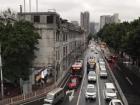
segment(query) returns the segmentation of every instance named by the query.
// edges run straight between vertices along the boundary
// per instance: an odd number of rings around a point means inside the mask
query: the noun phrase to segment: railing
[[[7,98],[0,101],[0,105],[15,105],[20,104],[26,102],[28,102],[34,100],[38,98],[44,97],[48,92],[52,90],[58,86],[58,88],[60,84],[60,86],[63,85],[59,83],[64,79],[64,78],[66,75],[69,76],[67,74],[69,73],[65,72],[59,80],[54,84],[45,88],[32,92],[28,94],[24,94],[10,98]],[[69,68],[70,70],[70,67]]]
[[[34,92],[28,94],[24,94],[11,98],[4,99],[0,101],[0,105],[11,105],[23,103],[23,102],[28,101],[39,98],[40,97],[44,96],[50,91],[56,87],[54,83],[53,85],[50,86],[40,90],[38,90]]]

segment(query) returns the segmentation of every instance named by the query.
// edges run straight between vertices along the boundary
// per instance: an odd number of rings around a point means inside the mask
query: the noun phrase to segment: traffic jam
[[[101,47],[93,41],[93,42],[90,43],[89,47],[85,53],[85,55],[81,58],[75,61],[71,67],[69,74],[70,72],[70,74],[64,86],[56,88],[47,94],[47,95],[44,99],[44,103],[43,105],[85,105],[124,105],[122,101],[114,83],[109,72],[108,66],[105,64],[107,63],[103,57],[103,55],[101,51]],[[108,60],[108,63],[112,61],[110,60]]]

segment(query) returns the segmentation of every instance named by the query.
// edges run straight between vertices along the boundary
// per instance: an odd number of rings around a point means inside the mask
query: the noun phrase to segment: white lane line
[[[97,79],[97,83],[98,93],[98,97],[99,105],[101,105],[101,99],[99,98],[101,98],[100,94],[99,83],[99,65],[97,70],[98,70],[97,74],[98,72]]]
[[[87,57],[85,57],[84,62],[84,77],[83,75],[82,83],[80,88],[80,92],[78,97],[77,104],[75,105],[79,105],[80,100],[81,96],[81,94],[83,86],[85,80],[86,72],[87,72],[86,69],[86,65]]]
[[[132,87],[133,83],[132,82],[127,76],[126,79]]]

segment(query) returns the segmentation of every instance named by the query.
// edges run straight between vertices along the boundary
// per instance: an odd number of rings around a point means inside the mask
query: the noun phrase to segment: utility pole
[[[3,99],[4,95],[4,90],[3,81],[3,77],[2,66],[1,53],[1,42],[0,44],[0,67],[1,79],[1,95]]]

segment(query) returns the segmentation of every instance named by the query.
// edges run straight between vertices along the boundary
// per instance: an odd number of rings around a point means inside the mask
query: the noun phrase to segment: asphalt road
[[[95,84],[95,85],[97,89],[97,93],[96,93],[97,95],[96,100],[92,100],[86,101],[85,98],[85,90],[87,86],[88,83],[87,78],[87,74],[85,73],[84,79],[82,84],[81,87],[82,85],[81,89],[81,93],[80,93],[78,101],[76,105],[108,105],[109,103],[105,101],[103,92],[104,88],[104,84],[107,82],[113,82],[109,74],[109,71],[108,73],[108,77],[107,79],[103,78],[100,78],[99,74],[99,70],[100,72],[98,61],[97,63],[96,71],[97,75],[97,80]],[[89,49],[85,57],[86,59],[84,60],[88,59],[86,58],[90,56],[95,56],[97,62],[99,58],[103,58],[102,57],[100,53],[100,50],[101,51],[99,47],[96,47],[96,52],[99,52],[98,54],[94,54],[94,52],[91,52]],[[86,72],[87,70],[86,66],[87,66],[85,62],[84,68]],[[108,71],[108,66],[107,69]]]
[[[95,51],[99,53],[97,54],[96,54],[89,49],[86,52],[84,59],[84,68],[85,74],[84,72],[83,80],[81,84],[77,90],[67,90],[66,94],[67,92],[67,94],[66,98],[62,101],[64,102],[60,102],[56,104],[58,105],[108,105],[104,99],[103,91],[104,89],[104,83],[107,82],[112,82],[111,78],[108,72],[108,78],[106,79],[100,78],[99,75],[99,65],[97,61],[98,61],[98,58],[102,58],[101,53],[100,55],[100,51],[101,51],[99,47],[98,46],[93,50],[97,50]],[[96,95],[97,94],[96,100],[86,101],[85,98],[85,90],[87,86],[88,83],[87,78],[87,57],[89,57],[90,56],[95,56],[97,64],[95,65],[97,65],[96,70],[97,76],[97,80],[95,84],[97,91]],[[32,102],[24,104],[25,105],[43,105],[43,99],[37,99],[39,100],[35,100]]]
[[[133,81],[129,78],[132,77],[132,74],[129,75],[121,70],[117,68],[113,69],[113,72],[116,78],[119,83],[120,87],[121,87],[123,92],[126,97],[126,98],[128,101],[129,105],[140,105],[140,96],[137,92],[134,87],[135,81],[135,76],[133,77],[134,79],[134,81]]]
[[[115,63],[114,67],[112,64],[111,68],[112,66],[112,71],[120,86],[127,100],[129,105],[140,105],[140,96],[137,91],[139,89],[140,85],[140,79],[139,79],[132,73],[124,69],[122,69],[117,65]],[[104,50],[105,53],[108,53],[108,51]]]

